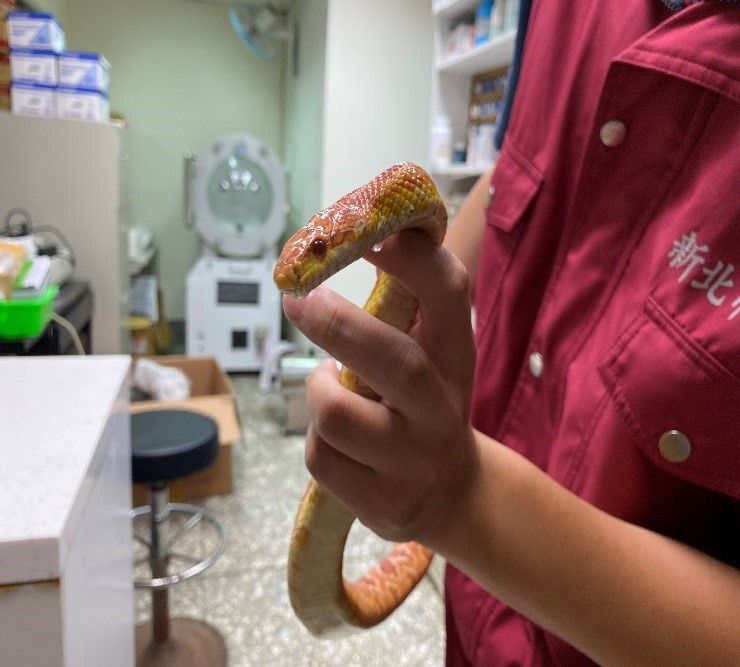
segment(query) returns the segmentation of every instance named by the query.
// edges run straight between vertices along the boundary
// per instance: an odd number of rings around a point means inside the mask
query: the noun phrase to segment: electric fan
[[[295,49],[296,32],[290,24],[287,13],[268,4],[256,6],[241,4],[231,6],[229,15],[232,27],[241,40],[254,55],[264,61],[269,61],[274,59],[280,51],[279,47],[281,43],[286,43]]]

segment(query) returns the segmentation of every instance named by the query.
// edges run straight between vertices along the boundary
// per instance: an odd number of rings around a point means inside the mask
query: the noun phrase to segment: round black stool
[[[158,410],[131,414],[132,466],[132,481],[149,485],[149,505],[133,509],[133,518],[148,515],[150,528],[149,556],[152,578],[134,580],[135,587],[152,590],[152,620],[138,625],[136,629],[136,666],[226,666],[226,646],[219,632],[203,621],[185,618],[171,618],[169,612],[168,588],[197,574],[211,566],[223,550],[224,536],[221,526],[211,514],[194,505],[168,502],[167,482],[202,470],[214,461],[218,452],[218,429],[214,420],[201,414],[180,410]],[[210,554],[183,571],[169,574],[170,548],[172,543],[200,522],[207,522],[218,535],[218,544]],[[176,534],[169,537],[168,526],[172,513],[189,517]]]

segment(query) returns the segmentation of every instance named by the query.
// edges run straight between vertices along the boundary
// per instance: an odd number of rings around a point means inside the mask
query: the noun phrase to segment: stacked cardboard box
[[[109,85],[109,64],[101,54],[95,53],[66,51],[66,40],[63,28],[52,13],[12,11],[6,15],[7,43],[9,47],[10,97],[12,112],[22,114],[96,121],[105,121],[109,119],[108,89]]]
[[[110,64],[101,54],[95,53],[65,51],[58,56],[59,76],[59,84],[57,92],[58,117],[100,121],[108,120],[110,115],[108,97]]]
[[[56,117],[56,87],[58,82],[56,56],[65,47],[65,36],[60,24],[52,14],[39,12],[9,11],[6,16],[11,79],[10,86],[11,108],[14,113],[52,117]]]
[[[213,357],[151,356],[152,361],[181,370],[188,377],[191,387],[191,397],[183,400],[171,401],[146,400],[131,402],[130,409],[131,413],[159,409],[178,409],[194,411],[212,417],[218,425],[219,437],[219,454],[213,464],[204,470],[174,481],[169,484],[170,499],[174,501],[185,501],[213,495],[226,495],[232,493],[232,453],[241,436],[241,429],[235,403],[233,388],[228,377]],[[146,504],[148,491],[146,486],[135,483],[133,491],[134,505]]]
[[[5,19],[6,14],[15,8],[15,0],[0,0],[0,111],[10,111],[10,68],[7,26]]]

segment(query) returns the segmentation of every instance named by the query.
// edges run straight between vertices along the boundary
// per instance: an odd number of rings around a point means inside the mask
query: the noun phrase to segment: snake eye
[[[315,238],[311,243],[311,249],[314,254],[319,257],[323,257],[327,251],[327,242],[322,238]]]

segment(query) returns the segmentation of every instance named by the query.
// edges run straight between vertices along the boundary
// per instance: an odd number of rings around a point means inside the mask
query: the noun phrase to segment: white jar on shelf
[[[478,126],[475,124],[471,124],[468,129],[466,163],[471,166],[477,166],[478,144]]]
[[[476,139],[476,163],[481,166],[486,166],[492,164],[495,155],[494,136],[495,138],[494,124],[483,124],[478,127],[478,131]]]
[[[452,156],[452,132],[450,119],[448,117],[440,116],[435,121],[431,128],[431,161],[434,167],[439,168],[444,168],[450,164]]]

